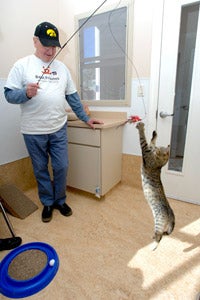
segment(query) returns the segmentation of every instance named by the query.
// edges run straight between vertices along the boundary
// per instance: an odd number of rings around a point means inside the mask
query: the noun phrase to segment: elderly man
[[[42,218],[42,222],[49,222],[52,218],[53,209],[58,209],[63,216],[70,216],[73,210],[66,204],[66,182],[68,166],[67,128],[67,115],[66,111],[67,101],[70,106],[79,119],[87,123],[91,128],[95,128],[94,124],[103,123],[95,119],[91,119],[86,113],[77,92],[68,69],[63,63],[55,59],[56,47],[60,47],[59,36],[58,29],[52,24],[48,22],[43,22],[36,27],[33,39],[35,49],[35,53],[19,60],[15,63],[8,76],[4,93],[6,98],[9,103],[20,104],[21,110],[21,129],[27,149],[31,158],[35,176],[37,181],[39,197],[43,205]],[[53,178],[50,178],[48,167],[49,157],[51,158],[51,162],[53,173]]]

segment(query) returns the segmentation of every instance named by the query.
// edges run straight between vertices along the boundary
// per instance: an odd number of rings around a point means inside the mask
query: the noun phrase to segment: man
[[[60,47],[59,36],[58,29],[52,24],[48,22],[43,22],[36,27],[33,39],[35,49],[35,53],[19,60],[15,63],[8,76],[4,92],[6,98],[9,103],[20,104],[21,108],[21,129],[27,149],[31,158],[35,176],[37,181],[39,197],[43,205],[42,218],[42,222],[49,222],[52,218],[53,209],[58,209],[62,215],[69,216],[73,213],[71,209],[66,203],[66,181],[68,166],[67,128],[67,116],[66,112],[67,102],[79,119],[87,123],[91,128],[95,128],[94,124],[101,124],[102,122],[95,119],[90,119],[84,110],[68,69],[62,62],[54,59],[56,52],[56,47]],[[53,173],[53,179],[51,179],[48,169],[49,156],[50,156]]]

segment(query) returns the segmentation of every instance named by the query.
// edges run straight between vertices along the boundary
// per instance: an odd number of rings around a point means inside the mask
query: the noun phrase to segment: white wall
[[[5,79],[1,79],[0,82],[0,146],[0,165],[23,158],[28,156],[20,130],[20,109],[18,105],[11,105],[4,100],[3,89],[5,83]]]
[[[1,58],[1,62],[0,77],[2,78],[6,77],[10,69],[15,61],[21,57],[25,56],[29,54],[33,53],[34,48],[33,47],[32,39],[36,25],[46,20],[57,23],[58,21],[59,6],[56,1],[50,0],[16,0],[1,0],[0,8],[0,40]]]
[[[59,6],[56,1],[48,0],[41,0],[43,1],[36,0],[32,1],[22,0],[1,0],[0,19],[0,41],[1,57],[0,80],[0,145],[1,143],[0,152],[0,165],[6,163],[28,156],[20,130],[20,106],[8,104],[4,98],[3,91],[4,84],[9,71],[15,61],[21,57],[31,54],[34,50],[32,39],[36,25],[43,21],[47,20],[53,23],[57,23],[58,21]]]
[[[9,71],[13,64],[18,58],[31,54],[34,50],[32,40],[33,33],[36,25],[43,21],[49,21],[58,26],[60,33],[60,38],[61,44],[64,44],[77,28],[75,24],[75,15],[96,9],[102,2],[102,0],[89,0],[85,1],[79,0],[60,0],[56,2],[52,0],[17,0],[2,0],[0,14],[0,37],[1,59],[0,80],[1,94],[0,92],[1,132],[6,132],[6,135],[0,134],[0,144],[5,143],[6,138],[8,138],[6,142],[7,148],[11,149],[11,152],[7,158],[0,152],[1,157],[0,164],[15,160],[27,155],[23,142],[19,134],[19,127],[20,117],[18,108],[14,105],[5,103],[2,91],[2,88]],[[133,41],[132,74],[129,75],[132,77],[132,86],[131,107],[113,108],[101,108],[104,110],[115,110],[126,111],[128,116],[132,114],[144,115],[143,108],[141,105],[141,98],[137,96],[137,89],[141,82],[144,88],[144,100],[147,109],[149,98],[149,87],[151,48],[152,20],[154,12],[156,8],[156,0],[134,0],[134,20]],[[127,124],[124,129],[123,149],[123,153],[136,154],[140,154],[137,132],[134,125]],[[75,82],[77,77],[76,54],[76,43],[74,38],[58,57],[58,58],[68,65]],[[105,4],[114,8],[119,1],[108,0]],[[92,107],[91,109],[97,109]]]

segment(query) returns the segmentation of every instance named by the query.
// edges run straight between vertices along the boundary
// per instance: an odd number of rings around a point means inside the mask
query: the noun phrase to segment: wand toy
[[[130,116],[124,123],[119,125],[118,127],[117,125],[117,128],[128,123],[132,124],[130,123],[136,123],[142,120],[138,115],[132,115],[134,116]]]
[[[127,123],[134,123],[138,122],[142,120],[138,115],[134,115],[130,116],[126,122]]]

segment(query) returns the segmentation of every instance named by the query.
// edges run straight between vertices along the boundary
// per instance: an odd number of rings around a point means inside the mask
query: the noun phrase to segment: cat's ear
[[[157,136],[157,132],[155,131],[153,131],[152,134],[152,138],[150,144],[150,146],[155,147],[156,140]]]
[[[168,154],[170,154],[170,145],[168,145],[167,150]]]

